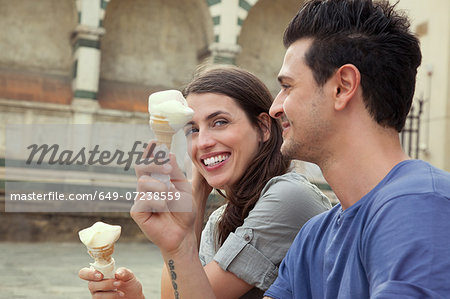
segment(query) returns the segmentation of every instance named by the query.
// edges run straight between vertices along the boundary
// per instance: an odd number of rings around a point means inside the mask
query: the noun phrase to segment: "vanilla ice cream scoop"
[[[115,261],[112,257],[114,250],[114,244],[120,236],[121,232],[121,227],[117,225],[111,225],[101,222],[96,222],[95,224],[88,228],[79,231],[79,237],[83,244],[85,244],[91,257],[95,259],[95,263],[90,263],[92,269],[97,270],[103,273],[104,279],[114,278]]]
[[[182,128],[192,117],[194,113],[192,109],[187,106],[187,103],[181,92],[177,90],[166,90],[150,94],[148,101],[148,107],[151,119],[159,121],[163,120],[167,120],[170,126],[175,132]]]
[[[84,229],[79,232],[79,236],[82,243],[86,245],[86,247],[93,248],[98,248],[106,246],[114,243],[119,239],[121,232],[121,227],[118,225],[111,225],[101,222],[97,222],[89,228]]]

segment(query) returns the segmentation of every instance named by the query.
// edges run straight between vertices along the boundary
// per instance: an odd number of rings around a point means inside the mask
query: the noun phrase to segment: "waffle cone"
[[[103,247],[97,248],[88,248],[88,253],[96,260],[102,260],[108,262],[112,261],[111,260],[111,257],[114,251],[114,244],[110,245],[112,246],[108,245]]]
[[[175,133],[176,133],[173,128],[169,125],[168,121],[164,120],[152,120],[154,119],[150,120],[150,125],[154,133],[157,140],[157,144],[160,145],[166,145],[169,150],[171,149],[172,138]]]

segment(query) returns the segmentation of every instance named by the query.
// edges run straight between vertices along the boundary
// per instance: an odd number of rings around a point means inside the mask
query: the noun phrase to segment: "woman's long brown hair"
[[[221,246],[230,233],[235,231],[244,221],[259,199],[263,188],[272,177],[286,173],[289,167],[290,160],[282,156],[280,150],[282,142],[282,130],[279,121],[272,119],[270,128],[266,128],[270,131],[270,138],[266,141],[260,143],[257,153],[238,182],[225,191],[228,204],[218,224],[218,241]],[[267,87],[255,76],[249,72],[236,67],[223,67],[209,70],[198,75],[186,87],[183,92],[185,98],[190,94],[214,93],[225,95],[233,99],[246,114],[250,122],[258,131],[262,138],[263,130],[260,128],[266,125],[257,118],[263,112],[268,113],[273,99]]]

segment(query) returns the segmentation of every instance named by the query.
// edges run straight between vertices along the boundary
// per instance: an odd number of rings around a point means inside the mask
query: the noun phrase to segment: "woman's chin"
[[[208,183],[212,188],[217,189],[223,189],[225,188],[225,184],[222,182],[215,181],[211,181],[207,180]]]

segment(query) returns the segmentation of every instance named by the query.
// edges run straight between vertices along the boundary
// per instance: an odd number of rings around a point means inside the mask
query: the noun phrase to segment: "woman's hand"
[[[175,156],[170,155],[170,162],[160,166],[155,163],[137,165],[135,169],[138,180],[137,187],[140,197],[136,199],[130,212],[131,216],[146,236],[150,240],[160,248],[165,264],[169,266],[170,276],[173,293],[175,298],[215,298],[214,294],[198,256],[198,243],[195,230],[196,226],[195,220],[197,208],[192,196],[192,187],[176,163]],[[151,177],[152,173],[166,174],[170,175],[171,185],[170,189],[162,182]],[[177,200],[161,200],[163,193],[167,199],[170,191]],[[155,200],[154,196],[150,199],[150,195],[158,194],[159,200]]]
[[[193,201],[192,192],[192,186],[187,180],[183,173],[179,168],[174,155],[170,154],[170,162],[160,165],[154,163],[137,165],[135,168],[136,175],[138,180],[137,189],[140,195],[135,201],[130,213],[133,219],[148,238],[160,248],[162,252],[170,252],[177,251],[187,235],[194,233],[194,226],[196,211],[196,206]],[[169,190],[165,184],[150,176],[153,173],[165,174],[169,175],[172,185]],[[158,195],[158,200],[155,199],[155,195]],[[160,199],[163,197],[167,198],[164,200]],[[152,146],[150,142],[148,148]],[[174,198],[169,201],[168,198]]]
[[[98,271],[87,268],[84,268],[79,271],[79,277],[84,280],[88,281],[88,287],[93,299],[113,299],[117,298],[128,299],[145,299],[145,298],[142,292],[142,286],[141,284],[130,270],[126,268],[119,268],[115,274],[115,279],[103,279],[103,275]]]

